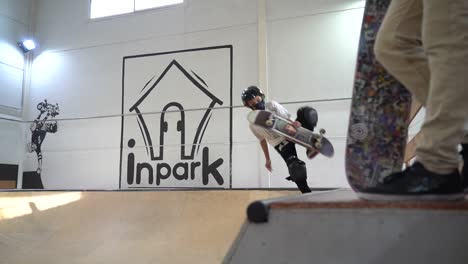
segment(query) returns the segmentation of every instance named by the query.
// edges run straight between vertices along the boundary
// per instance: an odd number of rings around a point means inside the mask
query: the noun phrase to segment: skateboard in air
[[[250,112],[247,118],[250,123],[267,129],[275,133],[284,137],[288,140],[298,144],[315,152],[318,152],[327,157],[333,157],[334,153],[334,148],[330,141],[324,137],[325,131],[324,129],[320,129],[318,134],[302,127],[295,128],[292,122],[276,115],[270,111],[262,110],[256,110],[251,112]]]

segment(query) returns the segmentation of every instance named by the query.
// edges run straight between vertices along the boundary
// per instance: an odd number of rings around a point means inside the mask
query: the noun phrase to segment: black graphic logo
[[[179,58],[172,58],[160,73],[149,77],[146,81],[140,83],[145,83],[142,89],[132,89],[139,80],[135,78],[126,81],[127,76],[140,75],[138,63],[129,64],[134,69],[125,69],[126,63],[124,58],[124,94],[129,90],[133,91],[132,100],[123,97],[124,114],[130,114],[123,117],[122,126],[121,183],[130,188],[165,187],[180,187],[223,186],[226,182],[224,174],[230,171],[230,165],[225,161],[231,158],[218,154],[230,152],[219,148],[213,151],[211,145],[203,143],[208,130],[211,138],[216,137],[216,127],[221,125],[217,121],[229,118],[230,113],[217,111],[215,107],[223,105],[223,100],[214,94],[216,90],[209,85],[205,75],[197,73],[193,68],[184,67],[180,61],[188,61],[175,51]],[[228,92],[230,96],[230,86],[226,86]],[[159,60],[154,60],[154,65],[158,64]],[[141,65],[147,65],[145,59]],[[230,128],[223,130],[230,132]]]

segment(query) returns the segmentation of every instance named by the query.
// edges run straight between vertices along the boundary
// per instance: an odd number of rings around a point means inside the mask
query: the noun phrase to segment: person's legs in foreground
[[[459,155],[457,149],[460,142],[468,142],[466,126],[468,119],[468,90],[465,86],[468,82],[468,27],[468,1],[462,0],[441,1],[437,0],[392,0],[378,35],[375,50],[378,61],[393,75],[405,85],[426,108],[426,116],[421,129],[422,140],[416,151],[416,163],[403,172],[390,175],[374,188],[369,189],[363,197],[371,199],[426,199],[457,199],[463,197],[461,180],[457,169],[459,160]],[[468,145],[463,144],[465,154]]]

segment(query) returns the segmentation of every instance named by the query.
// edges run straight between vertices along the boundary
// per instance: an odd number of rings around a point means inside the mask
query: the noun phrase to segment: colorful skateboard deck
[[[330,141],[323,136],[325,129],[320,129],[320,134],[317,134],[309,130],[302,127],[296,128],[293,127],[291,122],[276,115],[271,112],[263,110],[257,110],[249,113],[248,118],[249,122],[253,124],[270,130],[296,143],[314,151],[317,151],[323,155],[331,158],[334,154],[334,149]],[[296,132],[292,133],[287,130],[288,126]]]
[[[400,171],[402,167],[405,147],[407,139],[408,120],[410,112],[411,96],[404,86],[394,78],[376,61],[373,48],[376,36],[391,0],[367,0],[365,8],[360,38],[349,124],[346,151],[346,171],[348,182],[357,193],[375,185],[377,181],[393,172]]]

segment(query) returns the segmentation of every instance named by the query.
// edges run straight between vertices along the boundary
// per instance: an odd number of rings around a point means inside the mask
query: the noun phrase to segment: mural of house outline
[[[155,157],[154,152],[153,141],[144,119],[142,113],[138,107],[153,91],[169,71],[169,70],[175,66],[187,79],[212,100],[207,109],[197,129],[197,131],[193,140],[193,144],[189,155],[186,155],[185,150],[185,113],[182,105],[173,101],[164,106],[160,121],[161,125],[164,123],[165,110],[172,106],[178,107],[181,114],[181,119],[177,122],[182,122],[177,126],[181,134],[181,160],[193,159],[196,153],[198,153],[203,136],[211,117],[211,112],[216,103],[222,106],[223,102],[206,89],[206,84],[196,73],[192,71],[195,76],[193,76],[186,70],[174,59],[169,64],[155,82],[140,98],[129,110],[131,112],[135,111],[137,115],[139,127],[146,145],[147,153],[152,160],[163,160],[164,156],[164,136],[163,125],[160,130],[160,138],[159,155]],[[151,81],[151,80],[144,86],[146,87]]]

